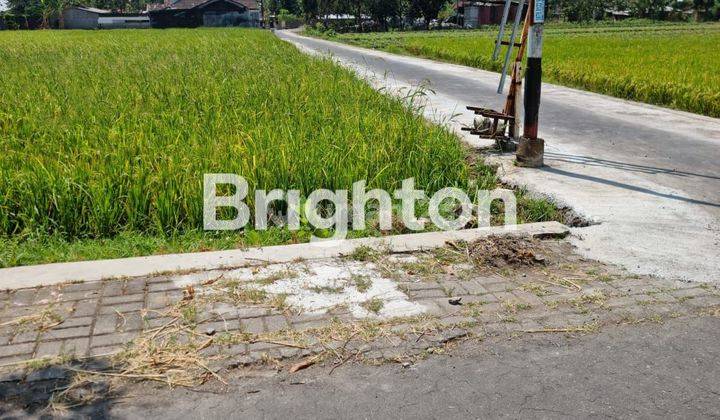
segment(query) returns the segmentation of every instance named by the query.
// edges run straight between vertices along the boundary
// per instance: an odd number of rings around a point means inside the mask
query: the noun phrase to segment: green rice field
[[[642,21],[636,22],[613,24],[590,25],[550,24],[547,28],[544,48],[543,69],[546,81],[637,101],[669,107],[720,118],[720,54],[716,53],[720,41],[720,24],[655,24]],[[355,45],[456,63],[494,71],[501,71],[501,63],[491,60],[497,28],[491,27],[483,30],[461,31],[397,32],[366,34],[339,34],[332,39]]]
[[[404,178],[415,177],[417,187],[432,191],[449,186],[467,187],[471,179],[488,188],[495,184],[494,174],[484,166],[471,168],[466,162],[467,154],[452,133],[430,124],[400,100],[384,96],[328,60],[309,57],[265,31],[235,29],[0,32],[0,178],[0,266],[228,248],[306,241],[311,231],[289,232],[278,227],[265,232],[211,233],[202,232],[202,182],[204,173],[232,173],[244,176],[253,188],[299,189],[305,194],[317,188],[350,189],[354,181],[367,180],[369,188],[396,189]],[[555,216],[549,205],[526,199],[520,220],[544,220]]]

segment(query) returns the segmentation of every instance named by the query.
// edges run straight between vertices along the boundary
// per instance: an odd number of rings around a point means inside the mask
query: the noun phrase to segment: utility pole
[[[261,0],[259,2],[260,11],[259,9],[260,17],[259,27],[264,29],[264,2],[265,1]]]
[[[527,65],[524,88],[524,131],[517,150],[516,159],[519,166],[532,167],[543,167],[544,147],[544,140],[538,138],[538,124],[541,94],[542,74],[542,52],[543,32],[545,16],[545,0],[530,0],[528,11],[531,16],[531,24],[528,37]]]

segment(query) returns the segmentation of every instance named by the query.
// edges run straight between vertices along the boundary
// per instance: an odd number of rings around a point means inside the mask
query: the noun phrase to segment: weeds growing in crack
[[[373,261],[379,257],[380,253],[373,249],[368,246],[363,245],[363,246],[356,247],[348,257],[353,260],[363,262],[368,262]]]
[[[377,298],[373,298],[361,304],[362,307],[368,311],[376,315],[380,313],[384,306],[384,302],[381,299]]]
[[[354,285],[358,292],[363,293],[367,292],[371,288],[373,283],[371,277],[367,276],[352,274],[351,281]]]
[[[278,281],[286,279],[290,279],[298,277],[298,272],[291,270],[283,270],[272,274],[253,280],[253,282],[264,286],[273,284]]]
[[[506,300],[501,303],[502,308],[505,313],[514,314],[519,313],[517,312],[531,309],[531,305],[526,303],[512,300]]]
[[[519,288],[527,292],[532,293],[537,296],[540,297],[550,294],[545,285],[540,283],[534,282],[531,282],[523,284],[523,285]]]
[[[583,305],[589,304],[593,304],[602,307],[606,304],[607,296],[600,290],[590,293],[583,294],[575,298],[568,301],[568,303],[574,306],[579,309],[583,309],[588,310]]]
[[[309,288],[309,290],[315,293],[320,294],[338,294],[342,293],[345,289],[345,287],[343,286],[329,286],[325,285],[327,286],[313,286]]]

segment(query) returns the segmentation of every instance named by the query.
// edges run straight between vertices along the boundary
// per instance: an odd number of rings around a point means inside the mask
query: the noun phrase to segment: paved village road
[[[633,272],[679,279],[713,282],[720,282],[720,120],[623,100],[553,85],[545,84],[543,88],[540,135],[546,140],[546,167],[542,169],[520,169],[511,165],[511,157],[502,158],[501,178],[510,184],[527,186],[531,192],[551,197],[560,204],[572,207],[577,213],[597,223],[591,227],[575,229],[574,241],[580,252],[589,257],[624,266]],[[443,122],[456,131],[474,118],[464,107],[469,104],[501,109],[505,97],[495,94],[499,74],[462,66],[380,52],[301,36],[287,31],[279,31],[277,35],[311,54],[330,54],[342,64],[352,68],[376,86],[397,93],[421,85],[429,87],[425,112],[428,117]],[[483,142],[461,134],[468,143],[479,147]]]
[[[526,336],[517,339],[460,348],[450,356],[436,356],[405,369],[398,364],[375,366],[346,364],[331,373],[331,367],[313,368],[294,374],[272,374],[267,377],[244,377],[233,380],[228,390],[217,393],[179,389],[174,391],[150,389],[148,385],[112,406],[109,415],[116,418],[176,419],[232,418],[255,419],[330,419],[545,418],[715,418],[720,416],[720,317],[671,320],[664,324],[628,325],[581,337],[567,338],[560,335]]]

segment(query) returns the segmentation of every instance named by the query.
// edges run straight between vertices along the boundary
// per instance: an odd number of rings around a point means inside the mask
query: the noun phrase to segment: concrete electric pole
[[[524,87],[524,131],[517,150],[516,158],[519,166],[532,167],[543,167],[544,147],[544,140],[538,138],[538,125],[541,94],[542,72],[542,52],[543,32],[545,16],[545,0],[530,0],[528,11],[531,15],[531,24],[528,37],[527,64]]]

